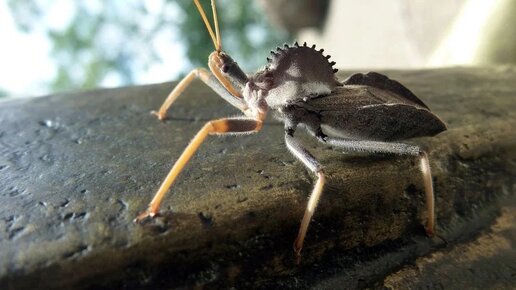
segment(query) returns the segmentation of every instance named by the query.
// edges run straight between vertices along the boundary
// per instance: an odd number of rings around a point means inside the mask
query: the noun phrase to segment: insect
[[[211,0],[215,33],[199,1],[193,0],[215,45],[215,51],[209,55],[208,64],[210,71],[203,68],[194,69],[175,87],[155,114],[161,120],[165,119],[169,107],[195,78],[199,78],[225,100],[242,112],[244,116],[218,119],[207,122],[194,137],[174,165],[145,211],[135,218],[135,222],[154,217],[158,212],[164,196],[186,164],[208,135],[240,135],[259,132],[269,110],[273,111],[276,117],[284,123],[286,147],[317,177],[312,191],[293,246],[295,253],[299,258],[307,231],[325,184],[324,168],[295,135],[297,127],[303,127],[320,142],[349,151],[360,151],[413,156],[418,159],[422,174],[427,211],[426,233],[431,236],[434,232],[434,196],[428,155],[417,146],[397,142],[414,137],[431,136],[446,130],[446,125],[419,99],[403,85],[379,73],[355,74],[341,82],[335,76],[334,62],[329,62],[330,56],[325,56],[322,49],[317,51],[314,46],[294,44],[278,47],[267,60],[267,64],[253,75],[246,75],[232,58],[222,50],[215,0]]]

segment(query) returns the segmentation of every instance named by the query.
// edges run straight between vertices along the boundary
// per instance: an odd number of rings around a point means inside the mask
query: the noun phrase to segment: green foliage
[[[49,86],[54,90],[89,88],[101,85],[108,78],[114,79],[123,84],[132,84],[139,72],[148,68],[154,63],[160,61],[155,44],[158,38],[166,38],[171,44],[178,43],[184,46],[187,65],[182,68],[182,74],[196,66],[206,66],[208,56],[214,49],[211,39],[192,1],[188,0],[171,1],[167,0],[158,13],[150,11],[139,0],[115,1],[73,1],[73,13],[67,26],[63,28],[45,27],[46,13],[55,2],[48,0],[8,0],[9,7],[20,29],[24,31],[30,31],[34,29],[44,29],[53,44],[51,56],[57,68],[57,75]],[[249,0],[221,0],[217,3],[223,48],[247,70],[256,70],[259,65],[264,64],[269,50],[286,41],[286,36],[277,32],[268,25],[265,18]],[[211,15],[211,9],[207,0],[202,0],[206,11]]]
[[[251,1],[247,0],[227,0],[218,2],[218,11],[223,47],[234,59],[238,61],[245,70],[252,70],[265,63],[265,60],[270,50],[282,44],[286,41],[287,37],[273,30],[267,22],[266,17],[258,12]],[[212,42],[206,29],[195,7],[193,1],[179,1],[177,3],[181,10],[187,17],[178,24],[180,32],[188,47],[187,56],[194,66],[205,66],[207,61],[207,57],[214,49]],[[205,11],[211,11],[210,5],[204,5]],[[207,3],[210,1],[205,1],[202,3]]]

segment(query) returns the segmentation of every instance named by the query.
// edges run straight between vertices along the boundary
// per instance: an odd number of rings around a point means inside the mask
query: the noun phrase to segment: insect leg
[[[419,157],[421,171],[423,176],[423,180],[427,211],[427,223],[425,227],[427,235],[432,236],[434,235],[435,219],[435,207],[434,194],[432,182],[431,171],[427,154],[417,146],[400,143],[395,143],[374,141],[356,140],[342,139],[327,137],[325,143],[337,147],[350,151],[366,152],[383,153],[387,153],[401,155],[410,155]]]
[[[427,154],[423,151],[420,151],[419,155],[420,159],[420,164],[423,176],[423,181],[425,189],[425,193],[427,209],[427,223],[425,228],[427,235],[431,237],[435,235],[435,202],[431,172],[431,171]]]
[[[301,252],[306,234],[312,217],[321,195],[325,181],[325,177],[320,163],[316,160],[314,156],[303,147],[298,139],[293,136],[292,132],[286,132],[285,139],[287,147],[293,154],[299,160],[310,170],[317,175],[318,178],[311,194],[300,226],[298,235],[294,243],[293,247],[296,254],[299,258]]]
[[[148,209],[136,217],[135,222],[139,222],[148,217],[153,217],[158,213],[161,202],[165,194],[168,190],[184,167],[208,135],[235,134],[245,134],[254,133],[260,130],[262,126],[262,120],[245,117],[239,117],[235,118],[226,118],[210,121],[205,124],[185,149],[168,174],[150,203]]]
[[[211,88],[220,96],[232,105],[242,111],[246,111],[247,106],[241,98],[236,97],[231,94],[221,85],[213,74],[206,69],[202,68],[196,68],[190,72],[187,76],[182,79],[171,92],[166,99],[160,108],[158,112],[152,111],[160,120],[164,120],[166,117],[166,113],[169,108],[183,91],[186,89],[195,78],[198,78]]]

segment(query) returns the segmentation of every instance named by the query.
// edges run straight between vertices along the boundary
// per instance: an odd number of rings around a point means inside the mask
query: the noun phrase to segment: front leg
[[[158,191],[150,203],[147,210],[143,212],[135,218],[134,222],[140,222],[148,217],[154,217],[158,212],[162,201],[166,193],[184,167],[208,135],[235,134],[246,134],[258,132],[262,126],[262,120],[245,117],[241,117],[239,118],[226,118],[207,122],[197,134],[183,152],[170,171],[161,185]]]
[[[247,110],[247,106],[243,100],[240,95],[234,95],[226,90],[223,85],[221,85],[214,75],[207,70],[203,68],[198,68],[193,70],[182,79],[171,92],[166,99],[160,108],[158,112],[152,111],[151,113],[157,116],[161,120],[165,120],[168,109],[190,84],[194,79],[198,78],[211,88],[220,96],[225,100],[235,107],[243,112]]]

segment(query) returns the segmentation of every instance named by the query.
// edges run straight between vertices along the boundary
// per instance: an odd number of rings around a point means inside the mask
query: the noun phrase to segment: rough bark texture
[[[425,213],[421,176],[415,158],[364,154],[342,154],[305,137],[309,149],[326,167],[328,183],[308,233],[301,265],[295,266],[291,247],[314,179],[288,152],[284,145],[282,125],[270,120],[260,134],[242,137],[209,138],[181,175],[164,202],[162,216],[143,226],[133,224],[132,219],[145,208],[164,177],[190,139],[205,121],[238,113],[198,81],[171,108],[169,121],[160,122],[148,112],[159,107],[173,83],[59,94],[40,98],[11,100],[0,103],[0,289],[65,288],[185,288],[193,287],[249,289],[352,288],[374,288],[415,289],[427,287],[497,289],[514,286],[516,264],[514,245],[516,238],[514,211],[516,136],[516,67],[498,67],[385,72],[391,77],[406,85],[449,125],[449,130],[433,138],[421,138],[409,141],[427,149],[432,167],[436,195],[438,231],[449,243],[426,238],[421,224]],[[483,284],[477,282],[477,272],[486,273]]]

